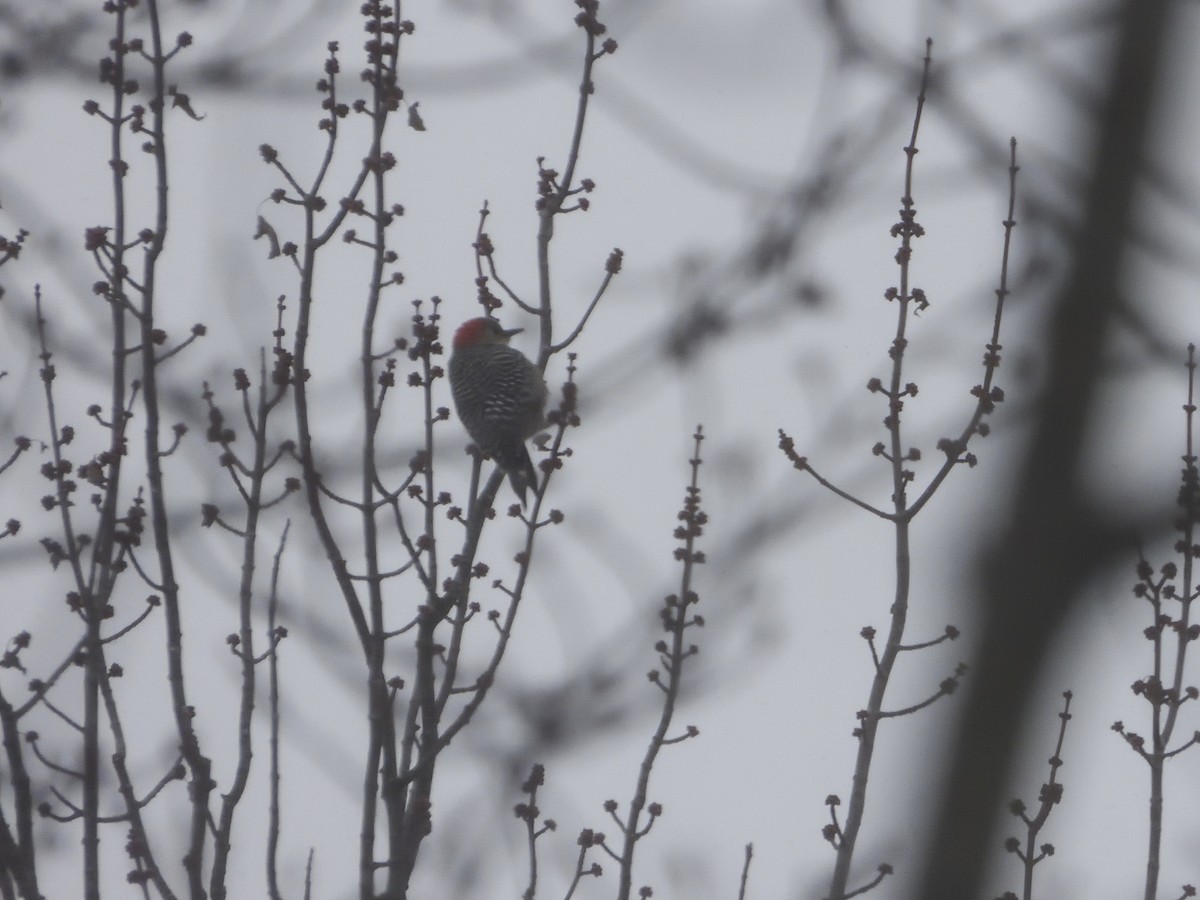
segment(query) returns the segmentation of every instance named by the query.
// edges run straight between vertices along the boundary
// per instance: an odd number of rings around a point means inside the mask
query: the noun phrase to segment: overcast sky
[[[502,857],[520,850],[509,765],[535,743],[522,709],[544,689],[586,725],[544,753],[548,783],[541,806],[560,830],[541,844],[549,897],[559,894],[581,827],[606,828],[605,799],[627,800],[652,723],[653,609],[677,578],[670,554],[694,425],[704,422],[708,566],[697,584],[707,617],[695,689],[676,721],[699,726],[702,737],[665,751],[649,793],[667,811],[641,849],[637,882],[654,884],[656,896],[734,898],[745,843],[755,844],[750,897],[820,897],[834,856],[821,837],[827,794],[849,795],[855,710],[865,705],[871,662],[858,630],[885,626],[893,576],[888,529],[792,470],[775,446],[782,426],[823,473],[879,504],[887,504],[886,470],[870,453],[885,409],[863,386],[886,369],[894,312],[881,295],[896,279],[893,237],[915,89],[899,67],[915,65],[931,35],[939,73],[922,128],[914,193],[927,234],[916,247],[914,276],[933,302],[910,336],[913,381],[909,440],[936,461],[935,441],[968,418],[999,269],[1009,136],[1018,138],[1021,173],[1013,271],[1028,274],[1010,301],[999,382],[1008,394],[973,470],[957,470],[916,526],[912,642],[930,639],[952,622],[965,633],[959,643],[906,658],[889,695],[897,708],[925,697],[970,651],[972,553],[996,522],[1021,447],[1022,413],[1043,371],[1038,326],[1063,262],[1060,223],[1073,218],[1087,164],[1087,106],[1097,96],[1107,33],[1084,2],[838,4],[886,62],[845,59],[818,4],[767,0],[626,0],[601,9],[620,50],[600,63],[579,173],[596,181],[591,210],[561,221],[555,245],[556,315],[564,332],[595,291],[611,248],[621,247],[626,263],[578,345],[583,422],[573,456],[550,490],[567,523],[544,532],[533,585],[492,711],[452,749],[418,890],[429,897],[484,844],[484,897],[519,896],[524,884]],[[405,44],[402,82],[428,130],[396,129],[397,195],[407,214],[395,232],[406,289],[381,318],[385,333],[402,333],[414,298],[443,297],[447,323],[474,316],[472,241],[484,199],[503,277],[520,293],[533,294],[536,157],[561,169],[577,92],[579,41],[571,3],[459,1],[406,7],[418,29]],[[204,121],[173,118],[169,328],[204,321],[210,334],[179,363],[173,388],[194,403],[205,377],[228,392],[232,367],[252,365],[273,324],[275,296],[295,291],[294,272],[249,239],[262,213],[288,238],[288,219],[266,199],[277,182],[256,149],[267,141],[301,172],[321,153],[313,91],[330,37],[341,40],[345,91],[357,90],[358,22],[333,16],[299,27],[290,8],[255,3],[209,12],[165,6],[166,28],[196,35],[186,65],[243,65],[265,89],[244,94],[179,81]],[[1056,734],[1058,695],[1069,687],[1077,697],[1064,751],[1066,795],[1043,836],[1059,849],[1038,875],[1043,897],[1132,897],[1144,879],[1146,768],[1108,728],[1116,718],[1144,731],[1144,710],[1127,687],[1150,665],[1130,566],[1115,562],[1045,678],[1041,717],[1029,725],[1027,764],[1012,792],[1033,805]],[[1170,106],[1153,152],[1163,176],[1144,197],[1147,240],[1131,285],[1146,327],[1118,334],[1090,476],[1102,507],[1152,506],[1172,501],[1182,452],[1185,344],[1200,337],[1196,149],[1195,8],[1183,12]],[[0,188],[7,228],[33,227],[28,256],[4,274],[9,306],[27,308],[33,282],[42,282],[62,346],[88,349],[102,310],[83,306],[96,275],[81,248],[81,230],[109,216],[101,125],[79,111],[95,88],[64,76],[18,83],[4,95]],[[286,582],[295,637],[285,649],[285,675],[297,686],[284,774],[305,780],[284,833],[293,894],[309,847],[316,846],[316,897],[353,896],[363,715],[344,699],[357,685],[349,628],[328,589],[322,557],[299,539]],[[888,860],[899,874],[878,896],[894,897],[912,871],[956,702],[884,724],[859,858],[865,872]],[[208,532],[182,546],[198,593],[213,593],[190,651],[196,672],[220,694],[237,675],[221,639],[232,627],[236,546]],[[336,427],[355,416],[332,408],[352,391],[362,277],[348,258],[321,278],[322,342],[314,382]],[[1196,754],[1171,764],[1162,896],[1199,876],[1200,822]],[[731,263],[769,223],[788,223],[796,195],[828,187],[833,200],[794,223],[804,236],[783,269],[756,283]],[[36,359],[13,328],[3,339],[12,428],[34,432],[43,412],[21,398],[36,381]],[[683,363],[666,359],[667,334],[701,301],[721,313],[726,334]],[[178,492],[192,509],[223,487],[197,427],[178,465]],[[615,727],[592,722],[604,704],[574,680],[612,669],[637,674],[613,700],[631,715]],[[440,470],[451,490],[466,491],[465,436],[449,423]],[[12,629],[51,630],[52,613],[29,608]],[[1000,859],[995,894],[1020,884],[1012,859]],[[391,422],[399,462],[412,447],[402,420]],[[491,552],[497,566],[509,553],[500,519]],[[365,150],[347,146],[336,173],[351,172]],[[238,860],[250,885],[261,877],[258,857]],[[221,709],[201,710],[202,724],[221,733]],[[610,896],[611,875],[576,896]],[[558,386],[565,361],[553,361],[547,379]],[[535,326],[507,308],[505,324]]]

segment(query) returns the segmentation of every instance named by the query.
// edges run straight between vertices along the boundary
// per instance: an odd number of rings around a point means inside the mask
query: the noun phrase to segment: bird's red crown
[[[521,329],[505,329],[497,320],[485,317],[478,317],[466,321],[460,325],[455,334],[452,346],[454,350],[462,349],[483,344],[491,344],[496,343],[507,344],[511,336],[521,331]]]
[[[453,340],[453,349],[460,349],[478,343],[488,327],[489,319],[479,317],[465,321],[458,327]]]

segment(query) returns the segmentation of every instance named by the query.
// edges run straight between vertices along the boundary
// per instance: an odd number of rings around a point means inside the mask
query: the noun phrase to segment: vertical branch
[[[1174,566],[1169,574],[1179,576],[1179,583],[1165,594],[1179,603],[1178,616],[1163,618],[1158,608],[1153,626],[1155,638],[1155,679],[1143,693],[1153,706],[1153,736],[1150,763],[1151,777],[1149,839],[1145,900],[1156,900],[1159,880],[1164,803],[1165,761],[1200,739],[1200,732],[1182,747],[1170,748],[1180,708],[1186,700],[1197,698],[1196,687],[1185,685],[1185,671],[1188,647],[1200,631],[1191,625],[1191,606],[1197,595],[1193,576],[1196,551],[1196,525],[1200,517],[1200,477],[1195,450],[1195,412],[1196,364],[1194,344],[1189,344],[1187,364],[1187,400],[1183,407],[1185,414],[1185,449],[1180,488],[1177,501],[1180,511],[1178,522],[1179,539],[1176,546],[1181,558],[1181,573]],[[1162,683],[1162,645],[1165,626],[1169,626],[1174,635],[1172,651],[1174,656],[1169,683],[1164,690]]]
[[[269,688],[268,701],[270,710],[268,834],[266,852],[267,883],[270,900],[283,900],[278,885],[277,856],[280,829],[280,788],[281,772],[279,756],[280,738],[280,702],[277,642],[287,632],[277,625],[278,599],[278,584],[282,558],[290,528],[290,519],[285,525],[274,559],[268,602],[267,617],[268,634],[273,644],[268,655]]]
[[[705,555],[696,549],[696,543],[707,523],[707,516],[700,507],[699,471],[702,462],[700,448],[704,436],[699,425],[693,436],[694,452],[690,460],[691,476],[675,536],[681,542],[674,555],[681,564],[680,593],[666,597],[661,616],[668,640],[658,642],[655,648],[659,655],[659,667],[649,672],[649,679],[663,692],[663,703],[658,722],[640,766],[634,792],[624,821],[617,817],[617,801],[608,800],[604,806],[618,826],[622,840],[621,851],[612,855],[619,861],[617,900],[627,900],[631,897],[635,846],[647,834],[662,811],[658,803],[647,804],[649,784],[653,768],[663,747],[698,736],[696,726],[688,726],[682,734],[669,736],[682,683],[684,661],[698,653],[698,646],[684,642],[689,629],[703,626],[704,618],[693,611],[700,599],[693,588],[695,566],[705,561]],[[640,820],[644,812],[649,816],[645,824]]]
[[[267,477],[274,464],[268,458],[269,427],[271,415],[283,400],[286,392],[286,380],[280,379],[273,384],[267,367],[265,350],[261,350],[256,402],[250,400],[251,385],[246,372],[241,369],[235,370],[235,385],[241,394],[244,415],[250,430],[252,459],[247,465],[239,458],[231,445],[232,432],[218,424],[214,430],[223,448],[221,462],[235,482],[245,506],[244,522],[241,528],[229,528],[241,537],[242,559],[238,596],[238,630],[227,639],[240,667],[240,690],[238,706],[237,760],[231,781],[223,793],[214,826],[214,848],[209,890],[214,900],[224,900],[230,890],[226,882],[229,857],[234,848],[233,835],[234,816],[248,783],[253,755],[252,721],[255,705],[257,659],[254,650],[254,590],[257,567],[258,534],[264,511],[270,504],[264,497]],[[203,395],[210,405],[210,422],[221,423],[221,416],[213,405],[212,392],[207,387]],[[276,638],[271,625],[268,634],[268,657],[273,661]],[[276,555],[272,586],[273,597],[282,545]],[[276,355],[281,349],[282,335],[277,331]],[[248,482],[244,487],[237,473]]]
[[[1187,400],[1183,407],[1185,414],[1185,454],[1177,503],[1180,508],[1178,548],[1181,556],[1180,581],[1173,593],[1181,608],[1172,625],[1173,637],[1173,663],[1170,679],[1170,688],[1174,702],[1167,705],[1165,722],[1161,732],[1161,741],[1164,746],[1169,742],[1174,732],[1183,699],[1186,695],[1185,674],[1188,647],[1199,631],[1192,626],[1191,608],[1197,596],[1194,573],[1197,522],[1200,522],[1200,475],[1195,446],[1197,365],[1194,344],[1189,344],[1187,364]]]
[[[885,696],[895,662],[902,648],[907,619],[911,578],[910,521],[906,488],[913,476],[905,463],[911,458],[903,444],[901,412],[904,398],[916,389],[903,383],[903,365],[908,343],[907,330],[910,304],[915,303],[919,310],[928,306],[923,292],[910,290],[910,267],[913,240],[925,233],[916,220],[916,210],[912,194],[914,165],[920,123],[925,102],[931,62],[931,41],[927,41],[921,80],[909,143],[904,149],[906,161],[900,220],[891,231],[902,240],[895,258],[899,268],[899,287],[888,289],[887,298],[897,304],[895,334],[890,348],[891,372],[887,393],[889,410],[884,422],[889,437],[890,453],[886,454],[891,467],[894,547],[895,583],[888,634],[882,652],[877,659],[866,709],[859,714],[858,744],[850,798],[845,822],[836,845],[836,859],[828,896],[833,900],[840,900],[846,895],[859,833],[865,810],[868,785]]]
[[[753,844],[746,844],[744,851],[744,859],[743,866],[739,883],[738,900],[746,900],[749,874],[753,855]]]
[[[393,758],[388,790],[396,799],[396,814],[402,816],[393,828],[393,850],[388,882],[407,889],[421,844],[431,828],[430,813],[435,765],[440,749],[441,718],[444,705],[438,698],[453,689],[467,609],[452,598],[466,596],[447,590],[444,598],[439,592],[435,510],[442,501],[437,495],[433,468],[435,423],[445,418],[445,410],[434,410],[433,385],[441,376],[441,367],[434,364],[434,356],[441,354],[439,300],[435,296],[431,313],[426,318],[417,304],[414,318],[414,343],[409,356],[421,366],[409,379],[422,393],[423,449],[411,467],[422,482],[411,489],[421,506],[421,533],[414,545],[406,540],[411,561],[418,567],[424,597],[416,619],[415,677],[400,741],[400,759]],[[448,649],[442,646],[435,632],[448,616],[454,616]],[[440,688],[434,666],[440,658],[443,670]]]
[[[1020,900],[1033,900],[1033,878],[1036,865],[1055,852],[1054,846],[1048,843],[1038,844],[1038,838],[1054,807],[1062,801],[1063,785],[1057,779],[1058,771],[1064,763],[1062,754],[1067,726],[1072,717],[1069,710],[1073,696],[1071,691],[1065,691],[1063,709],[1058,715],[1060,719],[1059,731],[1054,752],[1049,761],[1050,773],[1048,781],[1043,784],[1039,796],[1038,812],[1031,818],[1024,803],[1019,798],[1010,803],[1009,810],[1025,824],[1026,832],[1024,844],[1017,838],[1011,837],[1006,840],[1004,846],[1007,851],[1016,855],[1022,864],[1023,876],[1023,892]],[[999,900],[1017,900],[1016,896],[1007,891]]]
[[[30,779],[21,746],[21,739],[16,711],[5,697],[0,693],[0,734],[8,767],[6,777],[13,794],[16,832],[15,839],[9,823],[0,816],[0,858],[4,861],[0,868],[6,882],[5,899],[15,898],[14,886],[25,900],[42,900],[38,883],[36,850],[33,831],[33,804]]]
[[[146,420],[145,429],[146,474],[150,508],[150,525],[159,568],[165,618],[169,685],[181,751],[191,773],[189,798],[191,803],[190,835],[184,860],[191,897],[203,898],[203,861],[209,818],[208,800],[213,786],[210,760],[202,753],[194,725],[194,713],[185,686],[180,589],[175,576],[167,498],[163,475],[158,370],[155,312],[157,264],[165,243],[168,224],[168,163],[165,124],[168,90],[165,79],[165,68],[168,58],[163,45],[157,0],[147,0],[153,74],[149,140],[154,161],[156,190],[155,225],[144,256],[141,308],[137,316],[141,327],[141,376]]]
[[[1150,706],[1150,741],[1118,721],[1112,727],[1146,763],[1150,772],[1148,838],[1145,890],[1145,900],[1156,900],[1161,867],[1166,762],[1200,742],[1200,730],[1181,744],[1171,747],[1181,706],[1200,697],[1200,688],[1185,683],[1188,645],[1200,636],[1200,627],[1191,622],[1191,605],[1200,593],[1194,583],[1193,561],[1196,556],[1196,526],[1200,518],[1200,472],[1194,447],[1196,370],[1195,345],[1189,345],[1186,365],[1188,382],[1185,410],[1185,449],[1177,504],[1181,510],[1175,525],[1178,536],[1174,547],[1183,563],[1167,562],[1156,571],[1144,556],[1138,561],[1134,596],[1148,601],[1151,623],[1142,633],[1152,642],[1152,664],[1150,674],[1133,682],[1132,691]],[[1169,608],[1178,603],[1178,612],[1173,615]]]
[[[538,820],[541,811],[537,805],[538,789],[544,784],[545,776],[544,766],[535,763],[528,778],[522,785],[520,790],[528,796],[528,801],[519,803],[514,808],[514,815],[524,823],[525,827],[528,862],[528,875],[527,886],[522,895],[522,900],[532,900],[536,897],[538,882],[538,873],[537,840],[548,831],[554,830],[556,826],[553,820],[545,820],[539,829]]]
[[[365,655],[369,644],[369,626],[339,543],[328,520],[322,500],[322,480],[313,449],[312,411],[308,393],[308,384],[311,373],[308,367],[318,255],[354,207],[370,170],[364,165],[338,210],[322,230],[317,229],[317,214],[327,205],[321,193],[334,153],[339,133],[339,122],[347,113],[345,105],[338,102],[336,87],[340,67],[337,57],[337,43],[330,43],[325,64],[325,77],[316,88],[324,96],[322,107],[330,110],[330,116],[322,121],[320,127],[327,134],[325,151],[317,172],[308,188],[300,185],[280,159],[277,150],[266,143],[259,148],[263,160],[278,170],[293,192],[280,188],[271,195],[274,202],[299,205],[303,212],[304,239],[301,248],[288,241],[278,253],[294,261],[299,276],[297,317],[290,360],[297,429],[298,454],[307,508],[340,590],[357,637]]]
[[[126,376],[125,372],[126,340],[125,336],[126,294],[125,177],[129,167],[123,156],[123,136],[127,79],[124,65],[129,49],[126,40],[126,3],[114,3],[114,36],[112,57],[106,57],[100,75],[111,83],[110,155],[113,207],[113,234],[109,293],[112,351],[109,419],[111,431],[111,453],[106,472],[106,487],[92,555],[92,572],[86,583],[104,598],[111,588],[111,561],[124,445]],[[84,678],[83,794],[84,828],[84,900],[99,900],[99,765],[98,761],[99,681],[104,677],[101,669],[99,616],[87,613],[87,662]],[[90,590],[85,596],[85,610],[96,610],[97,598]]]
[[[569,210],[564,206],[567,200],[582,191],[591,191],[592,183],[586,180],[578,189],[574,185],[574,175],[580,153],[589,100],[595,89],[591,75],[596,61],[603,56],[615,52],[618,44],[611,38],[605,39],[600,50],[596,51],[596,42],[608,29],[598,20],[599,0],[574,0],[581,11],[576,17],[575,23],[584,30],[586,38],[583,68],[572,135],[562,176],[543,165],[543,160],[539,158],[539,199],[537,205],[539,223],[536,244],[539,297],[537,312],[540,318],[540,346],[537,364],[543,371],[553,351],[553,323],[550,248],[554,237],[556,217]],[[587,208],[585,199],[574,208]]]
[[[375,406],[375,327],[384,279],[383,273],[387,248],[387,228],[394,216],[388,207],[386,175],[395,162],[391,154],[384,151],[384,139],[390,111],[397,109],[402,96],[397,83],[400,7],[398,0],[391,8],[380,2],[365,7],[373,34],[366,44],[369,68],[363,74],[371,88],[368,114],[371,126],[371,140],[367,164],[370,196],[372,237],[368,243],[371,254],[360,350],[360,388],[365,427],[362,442],[359,501],[366,574],[366,588],[370,635],[366,656],[372,769],[378,769],[378,780],[372,778],[371,790],[377,794],[381,785],[388,824],[388,896],[395,895],[395,861],[403,829],[403,798],[389,788],[397,774],[395,726],[385,667],[386,626],[380,570],[375,487],[377,481],[376,442],[379,412]]]

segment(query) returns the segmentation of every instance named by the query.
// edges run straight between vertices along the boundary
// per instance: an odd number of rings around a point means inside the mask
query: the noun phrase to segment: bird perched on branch
[[[524,442],[544,426],[548,392],[542,373],[524,354],[509,345],[509,339],[523,329],[504,329],[496,319],[480,317],[465,321],[455,333],[448,367],[451,390],[458,415],[470,436],[484,456],[493,459],[508,476],[515,492],[525,506],[527,487],[537,485],[537,473]]]

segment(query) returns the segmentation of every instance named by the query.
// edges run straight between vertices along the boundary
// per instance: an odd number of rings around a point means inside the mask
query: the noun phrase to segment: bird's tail
[[[494,456],[496,463],[508,474],[510,482],[522,505],[527,505],[527,488],[532,486],[535,490],[538,482],[537,472],[526,447],[522,442],[517,451],[510,454],[498,455]]]

